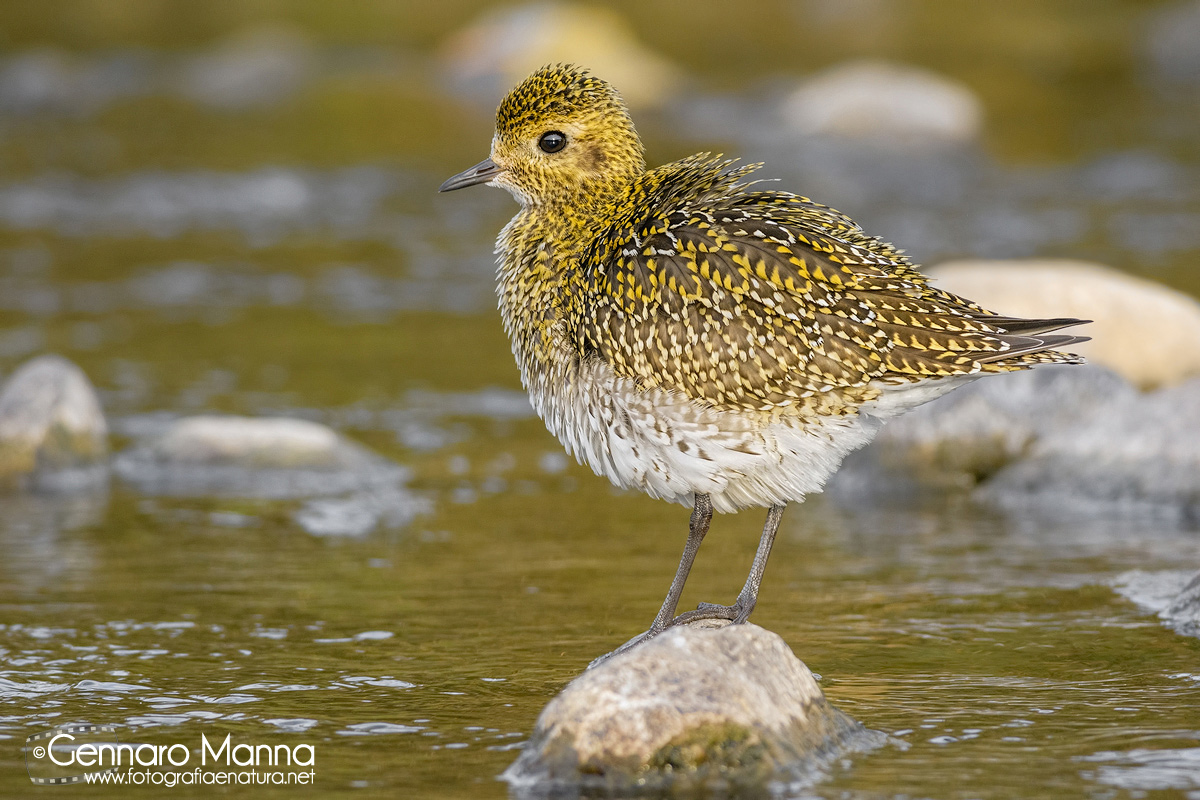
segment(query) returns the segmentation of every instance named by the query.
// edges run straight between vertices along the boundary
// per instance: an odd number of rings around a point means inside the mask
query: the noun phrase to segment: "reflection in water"
[[[0,561],[0,569],[5,577],[5,583],[14,587],[23,595],[86,583],[95,568],[96,558],[92,545],[76,534],[80,529],[103,524],[108,504],[108,488],[104,487],[103,491],[68,494],[0,494],[0,540],[3,544],[4,557]]]

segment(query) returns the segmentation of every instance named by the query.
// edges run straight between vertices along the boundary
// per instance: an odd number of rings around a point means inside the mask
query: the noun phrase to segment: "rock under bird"
[[[615,484],[692,507],[690,530],[676,575],[647,635],[679,623],[708,618],[744,622],[751,614],[784,507],[820,490],[848,453],[868,443],[885,420],[983,375],[1020,370],[1044,363],[1079,363],[1079,357],[1057,350],[1087,339],[1053,332],[1085,321],[1067,318],[1030,320],[1004,316],[932,286],[899,249],[865,231],[846,215],[796,194],[762,188],[745,179],[757,168],[702,153],[649,170],[628,110],[614,87],[579,67],[559,65],[540,69],[511,91],[499,106],[490,157],[443,183],[441,192],[483,183],[508,189],[522,207],[497,238],[499,307],[522,378],[535,410],[570,453]],[[731,607],[707,604],[676,617],[678,599],[713,514],[756,506],[768,508],[766,524],[744,587]]]

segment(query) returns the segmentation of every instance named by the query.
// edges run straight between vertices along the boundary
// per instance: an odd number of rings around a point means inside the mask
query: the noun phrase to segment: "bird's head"
[[[645,169],[643,147],[621,97],[613,87],[578,66],[558,65],[539,69],[510,92],[499,106],[490,158],[444,182],[439,191],[449,191],[480,183],[502,186],[526,207],[578,201],[581,196],[597,194],[622,186]]]

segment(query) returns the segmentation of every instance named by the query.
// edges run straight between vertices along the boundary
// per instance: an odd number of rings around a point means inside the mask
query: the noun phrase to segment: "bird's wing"
[[[850,218],[802,197],[785,193],[749,191],[735,182],[740,175],[723,163],[711,188],[700,193],[688,186],[689,198],[649,197],[651,210],[605,236],[605,247],[591,254],[588,301],[577,336],[582,352],[607,361],[619,373],[644,385],[669,388],[716,407],[770,409],[826,394],[850,396],[875,381],[901,383],[946,376],[1018,369],[1040,362],[1075,360],[1053,350],[1084,339],[1047,332],[1081,322],[1073,319],[1025,320],[995,315],[971,302],[935,288],[891,245],[867,235]]]

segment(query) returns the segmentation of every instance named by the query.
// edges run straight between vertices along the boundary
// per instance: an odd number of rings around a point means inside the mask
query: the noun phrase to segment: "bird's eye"
[[[566,135],[558,131],[551,131],[543,134],[539,140],[538,145],[541,150],[547,153],[554,153],[562,150],[566,143]]]

